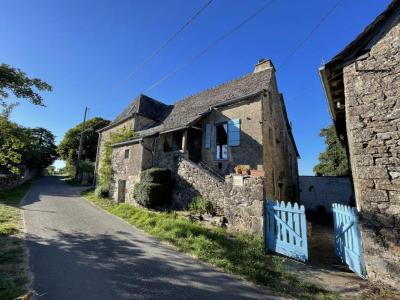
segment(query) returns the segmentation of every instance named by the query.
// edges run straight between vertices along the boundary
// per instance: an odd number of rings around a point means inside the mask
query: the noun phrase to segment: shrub
[[[187,209],[188,210],[194,213],[204,214],[206,213],[214,215],[216,212],[213,204],[211,201],[204,197],[197,196],[188,204]]]
[[[151,168],[141,172],[140,179],[140,183],[136,184],[133,192],[133,196],[137,203],[145,207],[149,208],[153,208],[164,205],[169,203],[170,199],[172,179],[171,181],[171,172],[169,169],[161,168]]]
[[[171,172],[169,169],[161,168],[151,168],[141,172],[140,178],[141,182],[155,183],[164,184],[171,184]]]
[[[109,196],[109,187],[107,186],[102,186],[98,185],[95,190],[95,195],[100,198],[108,198]]]
[[[165,190],[163,187],[163,185],[158,183],[141,182],[136,184],[135,183],[133,194],[134,198],[139,205],[149,208],[153,208],[163,203],[163,199],[168,195],[165,195]]]

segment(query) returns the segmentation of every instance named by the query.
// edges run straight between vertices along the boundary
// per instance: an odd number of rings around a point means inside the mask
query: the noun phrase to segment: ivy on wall
[[[124,130],[124,131],[112,133],[110,134],[110,138],[104,143],[104,147],[101,154],[99,174],[99,182],[98,186],[102,189],[109,189],[109,186],[112,179],[113,174],[112,165],[112,145],[118,143],[128,140],[134,136],[134,132],[131,130]]]

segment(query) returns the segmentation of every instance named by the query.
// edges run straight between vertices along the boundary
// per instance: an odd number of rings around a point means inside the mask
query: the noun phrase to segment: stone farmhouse
[[[352,42],[329,62],[320,68],[321,79],[326,92],[331,112],[338,134],[342,136],[349,153],[357,207],[360,213],[361,229],[368,276],[373,280],[380,280],[398,288],[400,284],[400,95],[400,0],[394,0],[389,7]]]
[[[114,201],[135,203],[132,193],[135,185],[139,180],[141,171],[153,167],[165,167],[171,169],[175,180],[173,191],[173,207],[182,208],[196,196],[204,196],[214,203],[221,215],[225,216],[228,227],[253,232],[262,232],[263,201],[267,195],[275,199],[296,201],[298,196],[298,169],[297,164],[298,154],[287,115],[282,95],[278,91],[274,67],[271,61],[263,59],[258,62],[253,73],[244,76],[185,98],[170,106],[144,95],[140,95],[108,126],[99,131],[99,143],[96,170],[98,171],[104,144],[113,132],[124,130],[132,130],[135,134],[133,138],[113,145],[112,158],[113,178],[110,189]],[[250,170],[250,174],[234,175],[235,169],[239,165]]]

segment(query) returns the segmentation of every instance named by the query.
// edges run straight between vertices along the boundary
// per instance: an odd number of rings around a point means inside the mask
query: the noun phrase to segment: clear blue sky
[[[215,0],[202,15],[175,40],[133,78],[125,82],[129,73],[188,19],[207,0],[171,0],[157,1],[121,0],[117,1],[79,0],[60,1],[48,0],[2,1],[2,12],[0,20],[0,61],[22,69],[30,76],[38,77],[53,85],[54,92],[43,94],[47,107],[35,107],[27,103],[20,105],[11,116],[13,120],[23,125],[32,127],[41,126],[53,131],[59,143],[65,131],[80,122],[86,105],[90,107],[89,117],[98,116],[112,119],[136,96],[177,66],[237,24],[266,2],[266,0]],[[209,51],[203,56],[147,94],[152,97],[168,103],[250,72],[259,58],[271,58],[277,67],[319,21],[337,0],[312,0],[304,1],[278,0],[237,32]],[[344,0],[304,46],[277,75],[279,88],[284,95],[295,138],[301,155],[300,174],[312,174],[312,167],[318,162],[318,155],[324,148],[323,140],[319,136],[320,129],[331,123],[327,105],[317,72],[322,60],[329,60],[360,33],[391,2],[387,0]]]

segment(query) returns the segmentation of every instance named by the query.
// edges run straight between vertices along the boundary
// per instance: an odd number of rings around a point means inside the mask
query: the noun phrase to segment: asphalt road
[[[265,290],[260,289],[237,278],[223,273],[210,266],[177,251],[157,241],[146,234],[79,197],[79,188],[70,187],[56,177],[45,177],[35,182],[24,201],[23,206],[29,254],[30,268],[33,274],[33,289],[39,294],[38,299],[215,299],[282,299]]]

